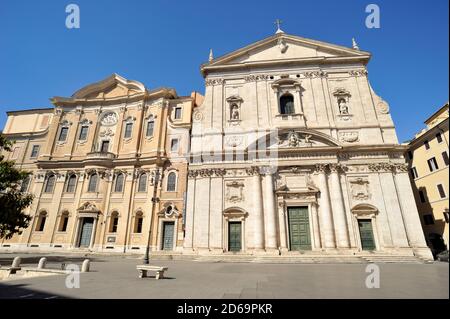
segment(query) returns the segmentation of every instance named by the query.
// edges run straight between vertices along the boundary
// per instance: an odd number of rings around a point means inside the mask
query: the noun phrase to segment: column
[[[265,212],[266,247],[266,250],[270,250],[277,249],[277,231],[276,227],[275,206],[274,194],[273,183],[273,173],[270,168],[266,168],[264,180],[265,180],[265,194],[264,198],[266,211]]]
[[[190,170],[188,172],[187,195],[187,199],[185,205],[186,205],[185,228],[184,250],[191,252],[193,249],[193,230],[194,224],[195,202],[195,198],[196,188],[195,190],[196,182],[196,171]]]
[[[91,250],[94,246],[96,231],[98,218],[98,214],[94,219],[93,227],[91,235],[89,248],[91,248]]]
[[[335,238],[333,228],[333,223],[332,219],[328,187],[326,173],[325,174],[326,165],[320,164],[315,166],[318,174],[318,184],[320,191],[319,210],[319,214],[318,214],[321,233],[322,245],[323,248],[335,248]]]
[[[278,205],[279,226],[280,232],[280,246],[281,250],[286,251],[288,250],[286,233],[286,229],[285,216],[286,208],[284,202],[279,202]]]
[[[345,209],[343,200],[342,196],[342,192],[338,170],[340,169],[340,164],[331,164],[330,167],[331,172],[330,176],[331,180],[331,199],[333,212],[333,216],[336,235],[337,247],[340,248],[349,248],[349,240]]]
[[[262,192],[261,181],[259,172],[257,168],[251,168],[253,169],[249,172],[254,175],[252,176],[253,190],[253,203],[254,209],[253,213],[254,217],[254,248],[257,250],[264,250],[264,220],[263,211]]]
[[[320,231],[318,218],[317,205],[314,203],[310,205],[311,209],[312,220],[314,240],[314,248],[319,249],[321,248],[321,244]]]
[[[408,166],[404,166],[397,167],[395,176],[394,178],[401,207],[401,212],[410,246],[414,248],[426,248],[423,254],[428,257],[431,255],[427,247],[417,209],[415,204],[414,197],[408,175],[406,171]]]

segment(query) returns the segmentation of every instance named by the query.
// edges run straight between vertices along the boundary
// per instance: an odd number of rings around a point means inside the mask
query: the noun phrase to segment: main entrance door
[[[310,230],[309,225],[309,218],[308,207],[288,207],[289,238],[290,240],[290,250],[311,250]]]
[[[365,250],[374,250],[377,248],[376,247],[373,235],[372,223],[371,219],[359,219],[358,222],[359,229],[361,240],[362,249]]]
[[[229,251],[240,251],[241,249],[241,222],[229,222],[228,243]]]
[[[82,223],[80,236],[79,243],[79,247],[89,247],[90,245],[93,228],[94,219],[91,217],[86,217],[82,219]]]
[[[164,222],[163,225],[163,240],[162,249],[165,250],[173,250],[173,246],[174,228],[174,222]]]

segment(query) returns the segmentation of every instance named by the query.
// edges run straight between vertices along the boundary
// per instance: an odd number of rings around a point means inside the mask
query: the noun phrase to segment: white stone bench
[[[1,267],[0,269],[6,271],[8,275],[15,274],[16,274],[16,272],[21,270],[23,268],[19,267]]]
[[[164,272],[168,270],[168,267],[155,266],[147,265],[137,265],[136,268],[139,272],[139,278],[143,278],[147,276],[147,272],[150,271],[154,271],[156,272],[156,276],[155,277],[157,280],[163,278],[164,278]]]

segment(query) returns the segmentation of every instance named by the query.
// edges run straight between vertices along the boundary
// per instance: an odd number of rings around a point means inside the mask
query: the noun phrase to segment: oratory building
[[[86,86],[67,98],[59,97],[51,98],[54,108],[36,109],[8,112],[8,119],[3,133],[8,139],[16,141],[11,153],[6,154],[6,160],[14,160],[19,167],[32,173],[31,178],[22,184],[22,191],[34,194],[33,204],[26,210],[32,217],[30,225],[22,234],[0,242],[1,249],[11,250],[46,251],[78,250],[111,252],[144,253],[148,247],[151,251],[182,250],[184,233],[182,216],[186,189],[187,161],[184,155],[188,150],[192,108],[201,100],[201,96],[195,93],[191,96],[179,97],[174,89],[166,88],[148,89],[140,82],[127,80],[118,75],[114,74],[102,81]]]
[[[425,242],[404,159],[405,146],[399,144],[387,103],[374,92],[368,80],[366,66],[371,57],[370,53],[363,51],[353,41],[353,49],[290,35],[278,30],[275,35],[215,59],[211,52],[209,62],[200,66],[206,85],[204,102],[194,110],[191,138],[191,153],[188,177],[184,253],[198,255],[226,255],[230,254],[263,255],[294,255],[299,253],[321,255],[362,255],[370,253],[400,256],[432,257]]]

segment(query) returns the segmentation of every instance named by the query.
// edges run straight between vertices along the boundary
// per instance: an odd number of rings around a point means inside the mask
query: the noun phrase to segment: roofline
[[[443,109],[447,107],[448,109],[449,105],[449,103],[448,100],[445,104],[436,111],[423,122],[426,124],[433,118],[439,114],[437,113],[440,113]]]
[[[256,42],[254,42],[243,47],[230,52],[216,58],[211,61],[203,63],[200,68],[203,75],[204,73],[204,69],[214,66],[215,64],[239,54],[249,50],[254,49],[265,44],[274,40],[280,37],[284,37],[293,40],[297,40],[309,43],[310,45],[321,46],[327,46],[334,49],[338,50],[342,50],[354,53],[358,56],[365,57],[368,61],[371,56],[371,52],[358,50],[352,48],[321,41],[310,39],[288,34],[284,33],[279,33],[263,39]]]
[[[6,111],[7,116],[8,115],[12,115],[20,113],[34,112],[47,111],[55,109],[53,107],[49,107],[47,108],[36,108],[20,110],[8,111]]]
[[[436,125],[431,128],[427,130],[422,134],[418,136],[414,136],[414,138],[408,141],[403,142],[408,144],[407,145],[411,146],[424,138],[429,136],[432,133],[430,132],[436,131],[433,129],[437,128],[441,130],[442,130],[441,126],[445,125],[445,123],[449,121],[449,118],[447,118],[445,119]],[[419,134],[420,132],[416,133]]]

